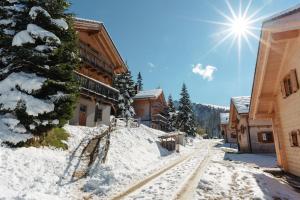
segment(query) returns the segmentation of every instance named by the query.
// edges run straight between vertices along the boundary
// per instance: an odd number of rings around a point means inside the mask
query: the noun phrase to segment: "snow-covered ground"
[[[300,199],[300,193],[295,192],[292,188],[276,179],[272,175],[263,172],[263,168],[276,167],[276,157],[272,155],[242,154],[225,153],[226,150],[228,153],[228,148],[215,147],[214,150],[213,157],[210,163],[206,168],[204,173],[199,182],[197,190],[194,195],[194,199],[237,199],[241,200],[248,199],[283,199],[296,200]]]
[[[174,153],[172,154],[168,151],[160,146],[158,139],[158,136],[166,133],[149,128],[146,126],[142,125],[138,128],[121,128],[112,133],[111,140],[110,149],[108,153],[108,158],[106,163],[97,167],[90,175],[89,179],[84,185],[84,190],[102,199],[107,199],[108,196],[113,196],[124,190],[130,185],[144,178],[150,174],[158,170],[166,165],[170,162],[179,158],[183,155],[187,154],[193,150],[193,147],[180,147],[180,153]]]
[[[138,128],[129,128],[120,127],[111,134],[111,144],[106,163],[93,166],[90,174],[85,178],[78,181],[68,182],[72,173],[68,172],[74,159],[72,154],[79,144],[99,132],[98,128],[92,128],[66,125],[65,129],[72,135],[67,142],[69,147],[69,151],[47,148],[24,148],[12,149],[0,145],[0,199],[81,199],[92,194],[94,198],[107,199],[107,195],[112,195],[122,190],[130,185],[162,167],[171,161],[176,159],[192,151],[193,147],[181,147],[181,153],[171,153],[160,147],[157,136],[165,133],[143,126],[143,125]],[[105,127],[99,128],[104,129]]]

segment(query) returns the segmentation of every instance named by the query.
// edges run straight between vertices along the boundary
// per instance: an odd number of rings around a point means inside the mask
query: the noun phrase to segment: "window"
[[[241,125],[240,130],[243,135],[245,133],[245,129],[246,129],[244,125]]]
[[[298,130],[296,131],[292,131],[290,134],[290,139],[291,147],[299,147],[299,140],[298,136],[300,131]]]
[[[258,141],[261,143],[273,143],[274,141],[273,137],[273,133],[271,132],[259,132],[258,135]]]
[[[86,113],[87,109],[87,106],[82,104],[80,104],[80,112],[85,113]]]
[[[101,110],[98,106],[98,104],[95,109],[95,116],[94,121],[97,122],[98,121],[102,121],[102,117],[103,113],[102,108]]]
[[[282,82],[281,81],[281,86],[282,96],[285,98],[289,96],[294,93],[296,93],[299,89],[299,85],[297,75],[297,73],[295,69],[293,70],[291,70],[289,74],[285,76]]]

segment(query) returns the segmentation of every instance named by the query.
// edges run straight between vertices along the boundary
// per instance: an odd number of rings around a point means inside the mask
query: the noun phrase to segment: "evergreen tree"
[[[185,84],[183,84],[181,94],[180,93],[181,97],[179,103],[178,113],[177,122],[176,124],[178,129],[182,131],[187,133],[188,135],[195,136],[196,130],[195,119],[194,114],[192,108],[192,106],[188,92]]]
[[[132,78],[131,73],[130,71],[129,71],[122,74],[119,74],[114,77],[114,87],[120,91],[117,108],[117,117],[126,118],[127,120],[135,115],[134,109],[132,106],[133,100],[132,98],[136,95],[135,91],[134,82]]]
[[[56,126],[62,126],[70,119],[78,93],[78,88],[72,74],[79,61],[75,30],[73,28],[73,24],[72,15],[65,13],[69,5],[65,0],[45,0],[41,1],[35,0],[8,0],[0,2],[0,102],[1,106],[0,111],[1,114],[0,119],[8,123],[4,123],[9,133],[30,133],[38,135]]]
[[[138,88],[140,91],[143,90],[143,81],[140,71],[138,74],[137,80],[137,84]]]
[[[177,117],[176,108],[175,108],[173,100],[171,95],[169,95],[168,100],[168,106],[167,110],[168,118],[168,129],[169,131],[173,131],[175,130]]]

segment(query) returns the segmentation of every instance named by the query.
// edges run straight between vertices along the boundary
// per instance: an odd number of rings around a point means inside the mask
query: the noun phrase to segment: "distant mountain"
[[[206,130],[206,131],[210,137],[219,137],[220,135],[219,125],[220,123],[220,113],[227,112],[229,112],[229,107],[215,105],[207,104],[199,104],[193,103],[193,108],[196,118],[198,126]],[[179,105],[179,102],[175,100],[174,104],[177,109]]]

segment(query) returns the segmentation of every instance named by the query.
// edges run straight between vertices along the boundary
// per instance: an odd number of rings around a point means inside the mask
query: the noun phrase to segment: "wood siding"
[[[282,141],[279,142],[285,147],[286,165],[286,170],[300,177],[300,147],[291,147],[289,136],[289,134],[291,131],[300,129],[300,89],[296,92],[285,98],[283,98],[280,88],[277,88],[277,98],[276,100],[278,109],[277,114],[279,118],[281,126],[281,130],[279,130],[279,134],[281,135]],[[291,70],[296,69],[298,80],[300,76],[300,53],[299,49],[300,45],[300,38],[291,42],[287,50],[289,53],[289,58],[285,60],[280,76],[281,81]]]

